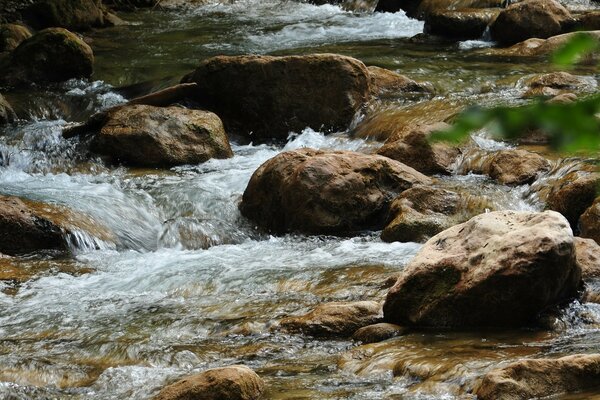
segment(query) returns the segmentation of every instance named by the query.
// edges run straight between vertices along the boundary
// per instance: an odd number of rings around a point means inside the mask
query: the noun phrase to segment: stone
[[[530,38],[534,38],[545,39],[563,33],[566,25],[573,23],[573,19],[569,11],[555,0],[526,0],[510,5],[500,13],[490,26],[491,39],[503,45],[512,45]]]
[[[461,194],[447,190],[424,186],[416,186],[405,191],[396,198],[391,205],[389,222],[383,230],[381,237],[384,242],[425,242],[433,236],[453,226],[466,221],[475,216],[493,208],[485,199],[462,193]]]
[[[396,12],[403,9],[410,18],[424,19],[430,14],[437,11],[451,10],[478,9],[483,9],[497,7],[501,7],[503,0],[454,0],[450,2],[446,0],[379,0],[378,4],[374,11],[387,12]]]
[[[428,82],[420,83],[413,80],[405,76],[386,69],[374,66],[367,67],[369,72],[371,81],[371,91],[374,96],[382,97],[387,95],[404,93],[433,95],[435,91],[432,84]]]
[[[196,83],[198,87],[195,98],[203,107],[218,114],[223,120],[228,132],[248,135],[252,138],[261,141],[272,139],[286,139],[290,132],[299,132],[308,127],[317,130],[344,130],[349,126],[356,114],[370,98],[370,75],[364,63],[352,58],[333,54],[317,54],[313,55],[275,57],[271,56],[219,56],[203,61],[197,69],[183,79],[182,83]]]
[[[399,161],[409,166],[426,175],[439,174],[450,174],[452,171],[452,166],[460,154],[460,150],[458,148],[442,142],[432,143],[429,139],[432,132],[441,131],[448,128],[449,124],[441,123],[429,125],[419,125],[412,127],[407,126],[403,129],[396,131],[376,153],[398,161]]]
[[[228,158],[234,156],[221,121],[218,116],[210,112],[179,107],[158,107],[142,105],[127,105],[109,110],[104,116],[104,120],[91,142],[92,151],[108,157],[113,161],[135,166],[156,167],[167,167],[185,164],[198,164],[213,158]]]
[[[457,40],[478,39],[482,38],[486,29],[491,22],[493,22],[500,12],[500,8],[491,8],[489,9],[473,9],[451,10],[441,10],[430,13],[425,18],[424,32],[433,35],[438,35],[447,38],[452,38]]]
[[[593,240],[577,237],[575,237],[575,242],[576,260],[582,271],[582,278],[585,280],[593,278],[600,278],[600,245]]]
[[[600,173],[581,170],[571,172],[564,176],[551,186],[546,202],[546,209],[553,210],[559,212],[567,218],[574,230],[577,230],[580,216],[590,207],[595,200],[597,195],[597,189],[600,184]]]
[[[566,219],[556,212],[548,211],[541,213],[505,211],[497,211],[479,215],[464,223],[448,229],[431,238],[404,269],[395,285],[390,289],[383,307],[385,322],[406,326],[469,328],[494,327],[518,327],[532,322],[538,313],[545,309],[575,297],[581,286],[581,270],[576,262],[573,234]]]
[[[12,107],[4,97],[0,93],[0,126],[10,123],[14,122],[16,119],[16,115]]]
[[[527,57],[546,56],[552,54],[566,43],[570,41],[579,32],[572,32],[553,36],[547,39],[533,38],[525,40],[507,48],[499,49],[487,49],[482,51],[490,55],[495,55],[511,57]],[[589,31],[585,33],[597,39],[600,39],[600,30]]]
[[[210,400],[257,400],[261,398],[265,390],[265,385],[263,381],[256,373],[246,366],[237,365],[227,367],[210,369],[198,374],[192,375],[165,387],[152,399],[155,400],[191,400],[195,399]]]
[[[280,326],[284,331],[292,333],[301,333],[313,336],[322,337],[328,337],[335,336],[348,337],[352,335],[357,329],[380,322],[382,318],[381,307],[380,303],[373,301],[358,301],[356,302],[336,302],[320,304],[310,312],[301,316],[288,317],[280,321]]]
[[[528,89],[522,96],[524,98],[529,98],[542,96],[545,97],[555,97],[564,94],[569,94],[568,91],[593,91],[597,85],[595,79],[573,75],[569,73],[560,71],[562,72],[554,72],[535,76],[527,80],[525,83]],[[553,100],[556,102],[561,100]]]
[[[600,354],[578,354],[555,359],[529,359],[515,362],[505,367],[491,371],[484,376],[481,383],[474,391],[478,399],[485,400],[494,400],[498,399],[511,400],[538,398],[563,394],[580,392],[600,387]]]
[[[303,149],[282,153],[264,163],[254,173],[243,195],[242,201],[239,207],[242,214],[260,227],[276,233],[282,233],[295,231],[311,234],[325,234],[346,235],[370,229],[377,230],[382,229],[388,214],[391,200],[400,193],[416,184],[432,184],[431,179],[403,164],[382,156],[345,151],[323,151],[311,149]]]
[[[15,24],[4,24],[0,26],[0,53],[5,52],[9,52],[15,49],[21,43],[25,40],[30,38],[32,35],[29,29],[23,25]]]
[[[590,207],[586,209],[579,219],[579,223],[580,235],[585,238],[589,238],[594,240],[600,245],[600,197],[597,197],[593,203]]]
[[[11,85],[17,85],[25,83],[36,83],[59,82],[74,78],[89,78],[93,71],[93,63],[94,59],[92,49],[81,39],[76,35],[62,28],[50,28],[41,31],[21,43],[10,55],[7,59],[8,64],[5,68],[6,74],[0,77],[0,84]]]
[[[549,171],[551,166],[548,160],[538,154],[524,150],[516,149],[502,150],[492,153],[484,162],[482,171],[500,183],[508,185],[519,185],[532,183],[541,173]]]
[[[353,340],[367,344],[379,342],[395,337],[400,336],[406,333],[407,329],[398,325],[387,323],[379,323],[370,325],[360,328],[353,334],[352,338]]]
[[[38,0],[22,12],[24,18],[27,23],[37,29],[42,29],[56,27],[64,28],[75,31],[88,30],[94,27],[101,27],[105,25],[101,0]]]

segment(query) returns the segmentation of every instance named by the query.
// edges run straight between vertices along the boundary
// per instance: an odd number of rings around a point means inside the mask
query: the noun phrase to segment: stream
[[[236,209],[250,176],[262,163],[281,152],[304,147],[372,152],[383,144],[342,132],[327,134],[309,129],[291,134],[285,143],[256,144],[232,137],[233,158],[157,171],[108,165],[86,152],[85,143],[61,138],[61,129],[136,95],[167,87],[195,68],[199,61],[218,54],[301,54],[324,52],[345,54],[435,85],[435,99],[386,99],[372,107],[383,110],[411,110],[407,119],[426,120],[432,103],[453,110],[469,104],[520,104],[520,82],[524,77],[554,70],[545,60],[522,61],[490,56],[481,51],[492,44],[480,40],[449,44],[423,43],[410,38],[423,31],[423,23],[399,13],[352,13],[332,5],[317,6],[290,1],[242,0],[227,4],[210,4],[177,10],[143,10],[120,14],[130,25],[87,32],[96,57],[94,79],[4,94],[17,108],[29,110],[30,120],[0,129],[0,193],[61,205],[89,216],[110,235],[82,233],[71,237],[72,258],[41,253],[21,262],[22,280],[0,281],[0,399],[148,399],[171,380],[209,368],[242,363],[253,369],[268,383],[267,399],[470,399],[471,382],[492,368],[521,358],[600,352],[600,304],[572,302],[559,316],[554,330],[535,330],[464,332],[417,332],[380,343],[358,346],[350,340],[323,340],[282,333],[271,328],[284,316],[304,313],[323,301],[382,300],[387,292],[385,281],[400,271],[421,246],[416,243],[383,243],[377,231],[350,238],[294,235],[275,237],[259,231]],[[552,169],[531,186],[507,187],[475,174],[440,177],[438,185],[449,188],[457,187],[488,198],[497,209],[542,210],[544,206],[535,189],[568,173],[580,160],[554,160]],[[471,146],[487,150],[506,147],[485,137],[485,132]],[[599,79],[593,67],[582,65],[574,73]],[[392,371],[400,359],[406,367],[394,376]],[[564,399],[589,399],[586,393]]]

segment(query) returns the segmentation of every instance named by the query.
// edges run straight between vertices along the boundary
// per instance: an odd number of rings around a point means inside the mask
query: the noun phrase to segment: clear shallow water
[[[515,64],[483,57],[468,45],[428,45],[407,40],[423,27],[401,14],[352,14],[335,7],[292,3],[243,1],[229,5],[210,5],[189,10],[184,14],[141,12],[124,16],[138,24],[91,33],[97,57],[95,82],[72,82],[45,90],[8,94],[35,120],[4,129],[0,138],[0,192],[62,205],[87,215],[114,235],[100,246],[76,245],[73,259],[23,260],[19,266],[25,271],[23,280],[0,282],[0,397],[32,399],[145,399],[170,380],[211,367],[243,363],[255,369],[269,384],[268,398],[279,399],[470,398],[466,391],[473,380],[494,365],[523,357],[600,351],[600,306],[574,303],[560,317],[560,330],[549,332],[414,333],[385,343],[358,347],[346,340],[320,340],[283,334],[274,330],[280,317],[305,312],[322,301],[384,299],[386,279],[398,273],[421,246],[413,243],[381,243],[377,233],[355,238],[310,237],[299,235],[272,237],[260,232],[240,216],[236,206],[251,175],[260,164],[284,150],[306,147],[371,152],[381,145],[374,141],[350,138],[345,132],[327,136],[309,129],[293,134],[287,142],[274,146],[233,143],[234,158],[160,171],[107,166],[87,152],[85,144],[61,139],[59,130],[67,123],[85,119],[93,112],[126,101],[114,87],[149,81],[146,90],[176,81],[201,59],[216,54],[338,52],[433,82],[439,92],[434,104],[452,102],[460,106],[470,103],[520,103],[517,81],[525,75],[550,69],[542,62]],[[440,179],[439,186],[462,189],[487,197],[500,209],[541,210],[537,187],[567,172],[574,162],[560,163],[537,184],[517,189],[497,185],[482,176],[470,175]],[[424,100],[391,100],[377,107],[430,111]],[[493,150],[503,145],[483,138],[476,139],[480,149]]]

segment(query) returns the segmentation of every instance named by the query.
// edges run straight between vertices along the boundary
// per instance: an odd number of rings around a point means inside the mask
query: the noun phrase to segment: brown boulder
[[[503,45],[511,45],[530,38],[538,38],[543,39],[563,33],[566,26],[573,23],[572,17],[568,10],[555,0],[525,0],[509,6],[501,12],[495,20],[490,26],[490,33],[493,40]]]
[[[575,260],[575,254],[572,232],[566,220],[560,214],[549,211],[542,213],[503,211],[483,214],[432,237],[404,269],[395,285],[389,291],[383,308],[385,321],[405,326],[458,327],[515,327],[531,322],[537,314],[546,308],[575,296],[581,284],[581,271]]]
[[[257,400],[261,398],[265,390],[265,385],[263,381],[256,373],[246,366],[236,365],[227,367],[210,369],[198,374],[187,377],[163,388],[152,400],[192,400],[196,399],[209,400]]]
[[[532,359],[519,361],[502,368],[494,370],[485,375],[481,383],[474,392],[479,400],[516,400],[546,397],[569,393],[573,393],[600,388],[600,354],[580,354],[554,359]]]
[[[38,0],[22,12],[25,19],[30,25],[37,29],[42,29],[54,27],[60,27],[76,31],[83,30],[87,30],[93,27],[100,27],[104,25],[104,20],[101,0]]]
[[[432,95],[435,91],[432,84],[428,82],[419,83],[405,76],[386,69],[374,66],[367,67],[369,72],[371,81],[371,91],[373,96],[379,96],[379,97],[401,93],[424,94]]]
[[[590,207],[596,198],[597,194],[597,189],[600,184],[600,173],[584,171],[575,171],[566,175],[555,183],[550,189],[546,202],[546,209],[553,210],[559,212],[567,218],[574,230],[578,229],[577,228],[580,216]]]
[[[580,235],[583,237],[588,238],[595,240],[600,245],[600,197],[597,197],[593,204],[582,214],[579,220]]]
[[[407,16],[414,18],[423,19],[433,12],[447,10],[482,9],[496,7],[501,7],[503,0],[454,0],[450,1],[446,0],[379,0],[378,4],[375,10],[385,12],[395,12],[401,9],[406,11]]]
[[[439,10],[428,14],[425,18],[424,32],[434,35],[438,35],[447,38],[452,38],[457,40],[476,39],[481,39],[488,25],[493,22],[500,12],[500,8],[491,8],[489,9],[472,9],[450,10]]]
[[[5,98],[0,94],[0,126],[4,124],[11,123],[15,121],[16,117],[16,115],[14,111],[11,106]]]
[[[163,108],[143,105],[129,105],[113,108],[106,113],[104,122],[93,139],[91,145],[92,151],[110,157],[111,160],[131,165],[152,167],[171,166],[185,164],[198,164],[213,158],[228,158],[234,156],[221,121],[214,113],[198,110],[192,110],[180,107],[167,107]]]
[[[482,172],[501,183],[509,185],[519,185],[531,183],[542,173],[550,170],[551,165],[548,160],[537,154],[524,150],[512,149],[510,150],[501,150],[491,154],[490,157],[485,160],[483,164]]]
[[[282,153],[264,163],[254,173],[243,195],[240,210],[242,214],[264,228],[279,233],[295,231],[311,234],[348,234],[371,229],[382,229],[392,200],[396,195],[416,184],[431,184],[431,180],[408,166],[382,156],[343,151],[322,151],[311,149],[302,149]]]
[[[305,315],[286,318],[280,321],[280,327],[285,331],[292,333],[301,333],[314,336],[345,336],[343,337],[351,336],[356,330],[365,326],[380,322],[382,318],[381,307],[380,303],[373,301],[359,301],[355,302],[336,302],[320,304],[313,310]]]
[[[583,279],[600,278],[600,245],[591,239],[586,239],[578,237],[575,237],[575,242],[576,259],[582,271],[582,275]]]
[[[531,38],[504,49],[491,49],[483,50],[483,52],[493,55],[498,55],[512,57],[522,57],[545,56],[552,54],[558,49],[571,40],[574,36],[580,34],[577,32],[572,32],[554,36],[547,39]],[[588,31],[587,34],[597,39],[600,39],[600,30],[595,31]]]
[[[444,143],[430,143],[429,138],[432,132],[446,129],[448,125],[443,123],[428,125],[420,125],[413,127],[407,127],[394,133],[386,142],[383,147],[379,149],[377,153],[384,156],[401,162],[411,167],[424,174],[450,174],[452,171],[452,165],[460,154],[460,149]]]
[[[0,84],[15,85],[26,83],[62,82],[72,78],[89,78],[93,71],[93,53],[91,48],[81,39],[76,35],[62,28],[50,28],[39,32],[21,43],[7,58],[6,73],[0,77]]]
[[[352,339],[366,344],[380,342],[395,337],[400,336],[406,333],[407,329],[398,325],[387,323],[378,323],[376,324],[370,325],[360,328],[353,334]]]
[[[348,127],[356,114],[370,98],[370,74],[363,63],[353,58],[332,54],[317,54],[313,55],[273,57],[269,56],[219,56],[203,61],[196,70],[184,78],[183,82],[195,82],[198,86],[195,97],[204,107],[218,114],[223,120],[228,131],[249,135],[259,140],[286,139],[290,132],[299,132],[308,127],[315,129],[342,130]]]
[[[0,26],[0,53],[5,52],[9,52],[15,49],[22,42],[27,39],[31,37],[32,35],[28,28],[22,25],[16,24],[4,24]]]
[[[396,241],[405,242],[424,242],[436,234],[457,224],[467,221],[472,217],[484,212],[492,207],[483,199],[442,189],[423,186],[416,186],[405,191],[396,198],[390,208],[390,221],[383,230],[381,237],[383,241],[390,242]]]

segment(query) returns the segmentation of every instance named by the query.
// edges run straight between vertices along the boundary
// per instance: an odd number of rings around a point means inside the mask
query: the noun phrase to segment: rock
[[[541,213],[498,211],[477,216],[465,223],[450,228],[431,238],[404,269],[395,285],[389,291],[383,307],[385,321],[405,326],[448,327],[517,327],[531,322],[538,313],[547,308],[574,297],[581,286],[581,270],[576,263],[572,232],[565,218],[555,212],[548,211]]]
[[[477,9],[497,7],[501,7],[503,0],[454,0],[450,2],[446,0],[379,0],[378,4],[375,11],[386,12],[396,12],[400,10],[404,10],[408,16],[413,18],[424,19],[430,14],[437,11],[452,10]]]
[[[524,98],[528,98],[540,96],[549,97],[553,97],[562,94],[569,94],[564,92],[573,90],[582,91],[591,91],[595,89],[597,85],[595,79],[577,76],[572,75],[566,72],[553,72],[536,76],[527,80],[526,85],[529,89],[521,96]]]
[[[347,337],[352,335],[356,330],[365,326],[380,322],[382,318],[381,307],[380,303],[373,301],[359,301],[355,302],[336,302],[320,304],[313,310],[307,314],[301,316],[284,318],[280,323],[280,327],[285,331],[292,333],[301,333],[309,335],[322,337],[337,336]]]
[[[0,126],[5,124],[14,122],[16,119],[16,115],[13,109],[6,99],[0,94]]]
[[[567,104],[571,104],[575,102],[578,98],[576,94],[572,93],[563,93],[557,95],[546,101],[548,103]]]
[[[460,150],[457,148],[442,142],[432,143],[428,140],[432,132],[447,129],[449,125],[442,123],[429,125],[420,125],[396,131],[386,142],[384,146],[377,151],[377,153],[384,156],[401,162],[411,167],[424,174],[450,174],[452,171],[452,166],[460,154]]]
[[[234,156],[221,121],[218,116],[210,112],[179,107],[167,107],[163,108],[143,105],[127,105],[109,110],[104,117],[104,121],[91,142],[92,151],[108,157],[112,160],[130,165],[152,167],[172,166],[186,164],[198,164],[213,158],[228,158]]]
[[[38,0],[22,12],[26,22],[30,25],[37,29],[42,29],[54,27],[59,27],[76,31],[87,30],[93,27],[102,27],[104,23],[102,4],[100,0]]]
[[[496,55],[512,57],[521,57],[544,56],[550,55],[569,41],[575,36],[579,34],[577,31],[569,33],[553,36],[547,39],[532,38],[516,44],[510,47],[502,49],[487,49],[482,51],[491,55]],[[597,39],[600,39],[600,30],[595,31],[588,31],[587,34]]]
[[[575,237],[575,242],[576,259],[582,271],[582,275],[583,279],[600,278],[600,245],[591,239],[586,239],[578,237]]]
[[[22,25],[16,24],[4,24],[0,26],[0,53],[5,52],[9,52],[13,50],[22,42],[27,39],[31,37],[32,35],[28,28]]]
[[[545,208],[559,212],[567,218],[574,230],[578,229],[577,228],[580,216],[590,207],[596,198],[597,194],[597,188],[600,183],[600,173],[584,171],[575,171],[566,175],[553,184],[548,195]]]
[[[562,33],[567,24],[572,24],[573,20],[571,14],[561,4],[554,0],[526,0],[510,5],[502,11],[490,26],[491,39],[503,45],[512,45],[530,38],[534,38],[545,39]]]
[[[575,31],[594,31],[600,29],[600,11],[596,10],[591,11],[584,11],[580,13],[573,13],[574,22],[572,30]]]
[[[466,221],[474,216],[485,212],[493,207],[482,198],[441,189],[424,186],[416,186],[405,191],[397,197],[391,205],[389,222],[384,229],[381,236],[382,240],[388,242],[425,242],[433,236],[455,225]]]
[[[211,400],[257,400],[261,398],[265,390],[265,385],[263,381],[256,373],[246,366],[236,365],[227,367],[210,369],[198,374],[192,375],[165,387],[152,400],[190,400],[194,399]]]
[[[129,101],[128,104],[140,104],[161,107],[166,107],[178,102],[184,101],[192,96],[197,89],[197,86],[194,82],[189,84],[181,84],[172,86],[152,93],[135,98]]]
[[[597,197],[593,204],[580,216],[579,223],[580,233],[582,237],[593,239],[596,243],[600,244],[600,197]]]
[[[382,156],[343,151],[322,151],[311,149],[302,149],[282,153],[264,163],[254,173],[245,191],[239,208],[242,214],[260,226],[276,233],[295,231],[311,234],[333,234],[344,235],[370,229],[382,229],[389,210],[390,201],[398,194],[416,184],[431,184],[431,180],[408,166]]]
[[[531,183],[542,173],[550,170],[551,166],[548,160],[537,154],[524,150],[514,149],[508,150],[500,150],[493,153],[484,161],[482,171],[493,179],[503,184],[512,185],[519,185]]]
[[[478,399],[485,400],[501,399],[506,400],[515,400],[537,398],[584,391],[598,388],[600,384],[600,354],[578,354],[555,359],[531,359],[519,361],[502,368],[494,370],[485,375],[481,383],[474,391]]]
[[[353,334],[352,339],[366,344],[380,342],[395,337],[403,335],[407,331],[406,328],[394,324],[386,323],[378,323],[376,324],[370,325],[360,328]]]
[[[0,84],[15,85],[32,82],[37,83],[65,81],[72,78],[89,78],[93,71],[93,53],[91,48],[81,39],[76,35],[62,28],[50,28],[39,32],[23,42],[13,51],[8,59],[7,73],[0,77]]]
[[[348,127],[356,114],[370,98],[370,73],[361,61],[348,57],[332,54],[318,54],[314,55],[274,57],[270,56],[219,56],[203,61],[197,69],[183,79],[184,83],[196,82],[198,86],[196,100],[206,108],[218,114],[223,120],[228,132],[248,134],[259,140],[285,139],[290,132],[299,132],[308,127],[315,129],[342,130]]]
[[[430,82],[419,83],[405,76],[386,69],[374,66],[369,66],[368,69],[371,81],[371,91],[373,96],[379,96],[379,97],[391,94],[403,93],[434,94],[435,90]]]
[[[489,9],[481,9],[445,10],[434,11],[425,17],[424,32],[429,34],[452,38],[457,40],[476,39],[482,38],[487,26],[500,14],[500,9],[495,8]]]

